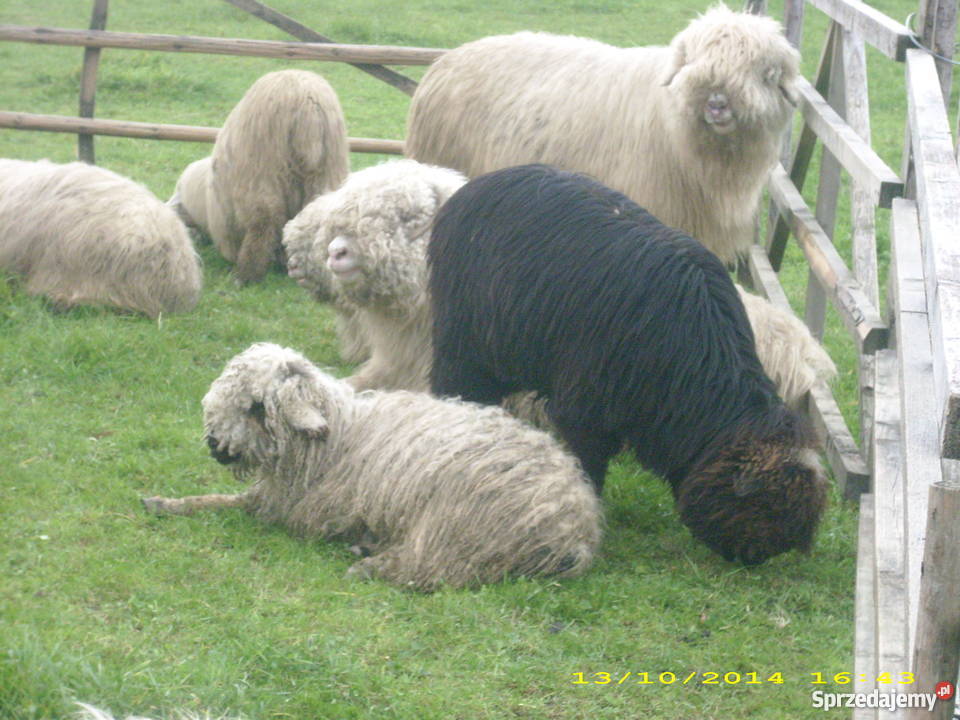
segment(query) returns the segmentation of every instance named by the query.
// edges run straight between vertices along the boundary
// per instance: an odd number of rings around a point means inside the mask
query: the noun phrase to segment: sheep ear
[[[308,378],[300,374],[296,374],[285,382],[278,394],[279,410],[288,424],[294,429],[312,438],[325,439],[329,433],[329,426],[315,397],[315,393],[310,391]]]
[[[673,81],[675,77],[686,64],[686,54],[682,43],[677,42],[671,46],[672,51],[672,59],[670,64],[662,76],[661,85],[665,87],[670,85]]]
[[[780,91],[788,103],[793,107],[797,107],[799,103],[799,95],[796,89],[791,85],[782,82],[779,86]]]

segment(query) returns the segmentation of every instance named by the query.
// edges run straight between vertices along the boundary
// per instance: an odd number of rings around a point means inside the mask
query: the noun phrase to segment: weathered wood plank
[[[911,144],[916,170],[917,198],[925,264],[928,314],[932,328],[935,392],[940,415],[941,449],[943,457],[960,458],[960,245],[957,241],[960,224],[960,172],[957,167],[949,124],[933,59],[922,51],[912,50],[907,53],[908,120],[911,131]]]
[[[789,164],[783,163],[789,170],[789,175],[795,187],[802,190],[804,186],[807,172],[816,147],[817,136],[807,124],[803,123],[797,145]],[[783,217],[779,215],[775,203],[771,202],[768,213],[767,253],[773,268],[779,271],[789,236],[789,229]],[[840,33],[840,26],[832,22],[829,27],[815,76],[814,85],[820,93],[827,92],[829,85],[829,81],[834,55],[834,48]]]
[[[86,118],[93,118],[95,110],[95,104],[96,82],[101,52],[99,48],[85,48],[80,83],[79,107],[78,116]],[[89,134],[78,134],[78,157],[81,161],[91,164],[95,163],[94,135]],[[108,0],[95,0],[90,25],[90,30],[103,30],[106,26],[108,7]]]
[[[291,18],[255,0],[224,0],[232,5],[270,23],[302,41],[326,43],[333,43],[333,40],[314,31]],[[364,63],[349,63],[355,67],[383,81],[409,95],[413,95],[417,85],[415,81],[389,68],[379,65]]]
[[[927,517],[927,504],[930,485],[941,480],[939,415],[934,388],[932,355],[917,210],[914,202],[898,198],[894,203],[891,221],[891,260],[888,287],[895,318],[892,323],[895,329],[900,381],[904,482],[904,518],[906,537],[906,573],[910,640],[907,657],[912,657],[912,646],[917,620],[917,600],[920,591],[921,565]]]
[[[869,471],[855,440],[849,430],[829,386],[821,381],[812,388],[808,402],[807,412],[818,436],[823,443],[826,457],[834,477],[845,498],[855,500],[861,493],[868,492],[870,487]],[[762,247],[754,245],[751,249],[748,263],[754,288],[774,305],[788,312],[794,312]]]
[[[871,445],[871,465],[874,481],[875,523],[874,522],[876,584],[875,591],[877,660],[878,668],[894,677],[908,670],[908,627],[905,564],[904,507],[902,453],[902,439],[900,435],[900,411],[899,384],[896,352],[889,350],[879,350],[875,357],[876,378],[875,415],[873,441]]]
[[[850,174],[870,195],[875,205],[889,209],[892,198],[903,195],[903,182],[895,172],[889,168],[870,146],[826,101],[808,81],[800,77],[798,88],[802,98],[801,109],[804,119],[824,144]]]
[[[0,24],[0,41],[16,41],[30,43],[75,46],[264,57],[294,60],[310,60],[376,64],[427,65],[444,53],[443,49],[386,46],[313,43],[288,43],[272,41],[167,35],[20,26]]]
[[[876,656],[876,607],[874,603],[876,593],[874,539],[874,497],[870,492],[860,496],[858,533],[855,596],[853,692],[868,693],[877,687],[875,679],[879,671]],[[859,708],[853,712],[853,720],[877,720],[878,709]]]
[[[943,680],[955,681],[960,663],[960,594],[956,591],[960,583],[960,553],[956,552],[960,544],[960,465],[955,461],[946,460],[943,468],[944,480],[930,486],[928,502],[927,535],[923,559],[923,572],[919,598],[920,608],[912,670],[917,678],[916,690],[930,693],[937,683]],[[908,720],[950,720],[953,716],[956,698],[938,701],[932,712],[910,711]]]
[[[951,61],[955,55],[956,40],[955,35],[957,23],[957,0],[921,0],[915,25],[922,44],[940,57],[935,59],[945,106],[950,104],[953,65]]]
[[[87,119],[83,118],[0,111],[0,128],[4,128],[56,132],[84,133],[146,139],[188,141],[213,143],[219,128],[208,127],[145,123],[104,119]],[[403,141],[362,138],[348,138],[350,150],[354,152],[392,154],[403,155]]]
[[[865,41],[892,59],[903,62],[907,48],[913,47],[910,30],[904,25],[893,20],[878,10],[858,0],[808,0],[810,4],[822,11],[835,21],[856,32],[863,37]]]
[[[773,171],[769,184],[770,194],[801,247],[812,269],[816,274],[842,321],[857,342],[861,353],[871,354],[878,349],[886,346],[888,330],[877,309],[869,300],[816,220],[800,194],[790,181],[783,167],[778,165]]]

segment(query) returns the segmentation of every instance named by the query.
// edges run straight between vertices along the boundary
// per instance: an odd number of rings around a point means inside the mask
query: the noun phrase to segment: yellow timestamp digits
[[[778,672],[767,675],[756,672],[736,672],[692,671],[681,673],[663,671],[658,673],[625,671],[620,673],[602,672],[587,673],[574,671],[572,683],[578,685],[686,685],[690,684],[701,685],[745,685],[784,684],[783,674]]]
[[[846,685],[858,680],[862,682],[874,682],[880,684],[894,684],[907,685],[915,682],[915,676],[909,672],[890,673],[884,672],[877,675],[857,674],[849,672],[841,672],[830,675],[822,672],[811,672],[810,684],[819,685],[833,684],[838,685]]]

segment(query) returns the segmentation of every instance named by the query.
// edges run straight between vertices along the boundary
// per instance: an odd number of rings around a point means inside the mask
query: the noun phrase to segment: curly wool
[[[403,389],[419,391],[428,389],[431,357],[431,322],[426,275],[426,229],[442,203],[466,181],[460,173],[408,160],[391,161],[352,173],[342,187],[313,201],[284,227],[284,241],[290,274],[318,300],[332,300],[336,311],[342,357],[349,362],[368,361],[348,381],[358,389]],[[765,300],[740,290],[754,334],[760,360],[786,403],[796,403],[818,379],[829,379],[836,372],[830,359],[800,321]],[[329,243],[335,238],[347,238],[357,253],[360,273],[346,285],[327,267]],[[520,395],[506,399],[505,406],[514,414],[542,428],[550,427],[542,397]]]
[[[816,456],[814,432],[801,416],[785,407],[757,357],[752,331],[736,289],[721,262],[694,239],[664,225],[625,196],[583,176],[538,164],[500,170],[471,180],[444,205],[435,221],[428,252],[430,292],[434,318],[431,388],[434,394],[493,404],[519,390],[534,390],[549,397],[548,414],[600,491],[610,458],[626,444],[644,466],[670,482],[682,520],[698,538],[727,558],[754,564],[792,548],[808,549],[826,502],[826,481]]]
[[[176,214],[145,187],[112,171],[78,162],[63,164],[0,159],[0,269],[23,277],[27,293],[45,296],[59,306],[104,305],[157,317],[162,313],[186,312],[196,306],[202,287],[202,268],[185,227]]]
[[[780,138],[798,98],[794,85],[800,58],[773,19],[715,7],[694,20],[665,47],[618,48],[584,38],[528,32],[486,38],[466,44],[438,58],[425,75],[410,104],[405,145],[408,157],[457,169],[471,177],[518,164],[539,162],[586,173],[622,192],[670,226],[685,230],[729,264],[750,245],[755,212],[762,190],[779,153]]]
[[[430,313],[426,293],[426,244],[433,219],[444,202],[467,181],[459,172],[404,159],[377,165],[352,173],[341,188],[316,199],[285,226],[283,243],[288,257],[288,273],[320,300],[332,299],[337,313],[341,350],[347,360],[367,359],[348,381],[357,389],[395,389],[426,390],[429,384],[430,340]],[[355,266],[349,275],[332,271],[328,266],[329,246],[336,238]]]
[[[265,521],[280,523],[305,536],[335,537],[360,544],[371,554],[350,569],[356,575],[377,577],[418,590],[496,582],[513,575],[577,575],[589,567],[602,535],[600,504],[578,463],[549,435],[527,426],[500,410],[403,391],[357,393],[345,383],[323,373],[296,351],[261,342],[232,359],[203,399],[205,429],[212,452],[220,461],[233,461],[237,475],[254,479],[245,507]]]
[[[242,284],[262,280],[273,260],[282,260],[281,237],[284,225],[315,197],[339,186],[348,175],[349,151],[344,116],[337,96],[326,80],[316,73],[300,70],[283,70],[265,74],[251,86],[230,113],[218,135],[209,161],[202,160],[189,165],[171,200],[210,236],[223,258],[236,265],[235,272]]]

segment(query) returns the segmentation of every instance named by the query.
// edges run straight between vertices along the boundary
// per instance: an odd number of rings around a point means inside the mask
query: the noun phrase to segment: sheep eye
[[[256,401],[250,406],[249,411],[250,416],[255,419],[258,423],[263,424],[265,421],[265,407],[262,402]]]

